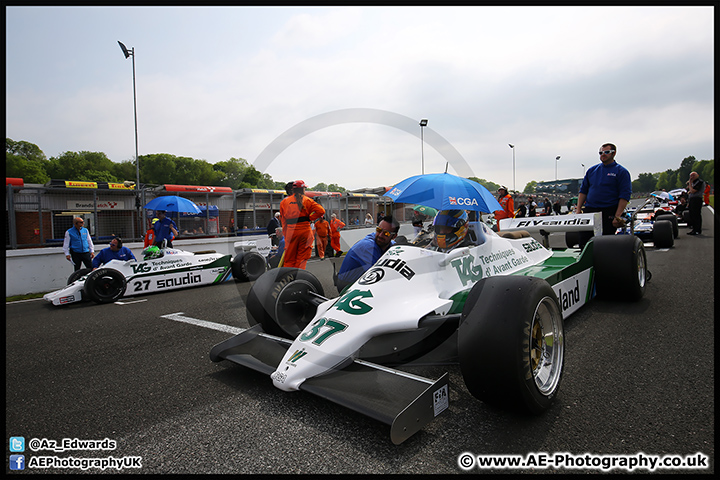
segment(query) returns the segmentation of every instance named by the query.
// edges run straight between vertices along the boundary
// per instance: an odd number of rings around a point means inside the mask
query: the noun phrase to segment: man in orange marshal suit
[[[304,194],[306,187],[305,181],[297,180],[292,184],[292,193],[280,202],[280,215],[285,243],[285,251],[283,261],[281,266],[305,269],[307,261],[312,255],[313,234],[310,223],[324,215],[325,211],[323,207],[309,197]]]
[[[498,201],[503,209],[495,211],[494,214],[495,218],[498,223],[496,225],[496,231],[499,231],[499,220],[506,218],[514,218],[514,202],[512,198],[508,193],[506,186],[501,186],[498,190]]]

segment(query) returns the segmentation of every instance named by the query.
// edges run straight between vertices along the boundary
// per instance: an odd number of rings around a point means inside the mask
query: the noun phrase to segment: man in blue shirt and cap
[[[588,169],[583,180],[578,197],[575,213],[582,213],[584,208],[585,213],[601,212],[602,217],[603,235],[613,235],[617,229],[623,225],[622,215],[630,199],[632,191],[630,172],[615,161],[617,147],[609,142],[602,145],[599,152],[601,163],[593,166]]]
[[[124,261],[132,259],[135,260],[134,254],[132,252],[129,248],[123,246],[122,241],[120,237],[115,237],[110,241],[110,246],[100,251],[98,255],[94,257],[92,264],[93,268],[97,268],[115,259]]]
[[[337,276],[335,284],[339,292],[356,281],[373,265],[377,262],[380,258],[393,244],[400,227],[399,223],[391,216],[384,216],[376,228],[375,232],[369,234],[353,245],[346,254]]]
[[[167,240],[166,246],[172,248],[172,240],[178,235],[177,226],[174,221],[165,215],[166,211],[161,210],[156,211],[158,221],[154,223],[155,237],[155,245],[162,248],[163,240]]]

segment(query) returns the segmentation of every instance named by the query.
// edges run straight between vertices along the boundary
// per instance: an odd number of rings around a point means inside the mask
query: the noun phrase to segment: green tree
[[[656,190],[657,183],[658,179],[658,174],[645,173],[641,173],[638,177],[638,179],[632,182],[632,188],[633,192],[650,192]]]
[[[491,192],[496,192],[500,185],[488,180],[475,177],[467,177],[467,179],[475,182],[478,183],[487,189]]]
[[[23,178],[26,183],[39,183],[43,184],[49,181],[50,179],[46,172],[48,161],[45,155],[37,145],[24,141],[14,141],[6,136],[6,177]]]
[[[131,160],[126,160],[119,163],[114,163],[112,172],[115,177],[121,182],[128,181],[136,182],[137,173],[136,170],[135,162]],[[145,183],[145,179],[141,177],[141,183]]]
[[[675,188],[675,180],[677,176],[677,172],[671,169],[669,169],[659,174],[658,180],[656,184],[656,189],[661,190],[663,189],[668,191]]]
[[[219,175],[218,186],[224,186],[237,189],[243,180],[245,172],[248,166],[248,163],[245,159],[232,157],[228,160],[215,163],[212,168],[221,175]]]
[[[140,175],[142,183],[151,184],[174,184],[174,172],[176,167],[174,154],[149,154],[140,156]]]
[[[681,162],[680,166],[676,173],[676,178],[679,182],[677,188],[684,187],[685,183],[688,179],[691,172],[694,168],[693,166],[696,162],[696,158],[693,156],[689,156],[684,158]]]
[[[714,160],[702,160],[693,168],[700,176],[704,180],[712,185],[714,182]]]
[[[117,182],[120,180],[111,173],[114,169],[114,164],[103,152],[91,152],[87,151],[73,152],[63,152],[60,156],[50,158],[46,171],[50,178],[78,181],[99,181],[106,181]]]
[[[35,183],[44,184],[51,180],[50,178],[46,173],[44,168],[36,162],[30,161],[23,156],[11,154],[6,152],[6,176],[13,178],[23,178],[25,183]]]
[[[537,181],[532,181],[527,183],[523,191],[524,194],[535,194],[537,183]]]
[[[30,161],[40,164],[48,160],[42,150],[37,145],[24,141],[14,141],[11,139],[6,137],[6,153],[8,153],[22,157]]]

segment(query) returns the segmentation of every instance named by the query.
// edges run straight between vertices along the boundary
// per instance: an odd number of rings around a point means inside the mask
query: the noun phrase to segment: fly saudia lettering
[[[175,278],[161,279],[157,280],[157,288],[168,288],[178,286],[182,286],[200,283],[202,282],[202,277],[198,274],[193,275],[189,273],[184,276]]]

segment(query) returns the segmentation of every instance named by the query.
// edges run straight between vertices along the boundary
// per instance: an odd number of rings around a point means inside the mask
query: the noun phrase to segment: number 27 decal
[[[306,333],[300,336],[300,341],[307,341],[314,339],[312,343],[317,345],[321,344],[331,336],[337,333],[344,331],[349,325],[337,321],[324,318],[320,318],[312,324],[312,329]],[[320,331],[325,327],[326,329],[321,335]]]

